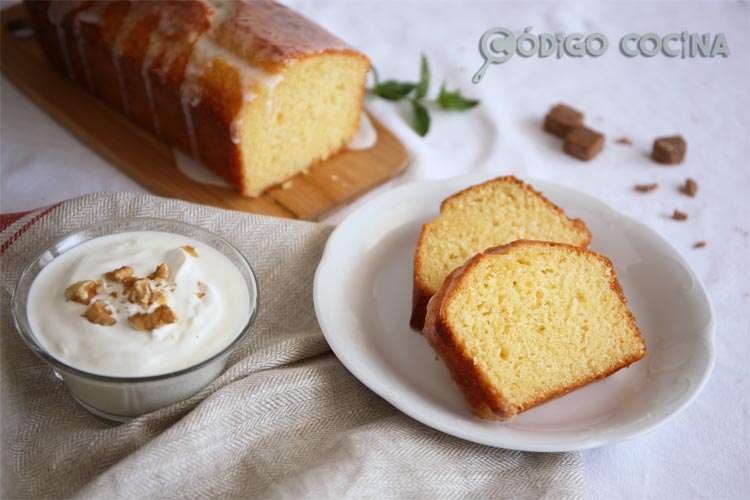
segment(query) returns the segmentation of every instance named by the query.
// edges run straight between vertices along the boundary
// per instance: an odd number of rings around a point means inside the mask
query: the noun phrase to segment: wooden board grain
[[[129,120],[117,110],[93,96],[52,68],[46,61],[39,45],[32,34],[23,5],[14,5],[0,11],[1,33],[0,68],[3,74],[44,110],[80,140],[148,190],[159,195],[241,211],[308,220],[315,220],[348,203],[402,172],[407,167],[408,155],[399,140],[376,120],[370,117],[379,137],[373,148],[357,151],[345,150],[323,162],[312,166],[307,174],[299,174],[281,186],[274,187],[259,197],[247,198],[228,188],[199,183],[187,178],[178,170],[171,146]]]

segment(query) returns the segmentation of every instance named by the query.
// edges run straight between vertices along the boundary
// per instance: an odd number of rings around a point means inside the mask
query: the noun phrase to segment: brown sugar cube
[[[603,148],[605,140],[604,135],[596,131],[583,126],[573,128],[565,137],[563,147],[563,151],[574,157],[584,161],[588,161],[594,158]]]
[[[652,159],[658,163],[667,164],[678,164],[684,161],[687,146],[685,140],[679,135],[677,136],[664,137],[655,139],[652,151]]]
[[[564,138],[571,129],[577,126],[582,126],[584,121],[584,114],[564,104],[558,104],[552,108],[545,117],[543,129],[548,132],[559,137]]]

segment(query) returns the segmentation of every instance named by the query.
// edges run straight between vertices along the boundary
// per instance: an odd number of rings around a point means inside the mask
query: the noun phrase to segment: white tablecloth
[[[636,440],[583,452],[590,498],[750,498],[750,336],[750,8],[746,2],[571,3],[383,2],[307,1],[296,7],[368,54],[383,77],[415,79],[420,52],[428,56],[434,77],[433,94],[442,79],[483,103],[468,114],[433,112],[433,128],[426,138],[418,138],[407,126],[408,106],[369,99],[366,107],[401,138],[411,154],[408,172],[375,192],[415,179],[449,177],[475,170],[549,179],[590,193],[651,226],[680,249],[708,286],[718,316],[716,369],[705,389],[691,407],[661,428]],[[22,211],[93,191],[144,191],[139,186],[73,138],[3,79],[0,212]],[[601,58],[512,58],[509,62],[491,67],[480,85],[471,85],[471,78],[482,62],[477,49],[480,34],[495,25],[518,31],[533,25],[533,32],[603,32],[610,40],[610,48]],[[727,58],[626,58],[616,50],[620,37],[629,32],[665,34],[684,31],[725,34],[732,54]],[[561,153],[559,140],[541,131],[540,121],[549,106],[564,101],[586,112],[588,124],[609,136],[605,151],[591,163],[581,163]],[[687,162],[677,167],[657,166],[646,157],[654,137],[680,133],[688,140]],[[679,193],[677,187],[690,175],[701,186],[695,199]],[[659,182],[659,190],[646,195],[633,192],[634,183]],[[689,215],[688,221],[676,222],[668,217],[676,207]],[[614,144],[614,137],[630,137],[633,146]],[[340,220],[350,208],[331,216],[331,223]],[[705,249],[691,249],[696,241],[706,241]]]

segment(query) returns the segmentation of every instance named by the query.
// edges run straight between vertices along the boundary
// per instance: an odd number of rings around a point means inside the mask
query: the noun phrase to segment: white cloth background
[[[310,0],[294,3],[298,9],[368,54],[384,78],[416,79],[420,52],[426,53],[432,66],[434,94],[441,79],[483,102],[475,111],[459,114],[433,112],[433,128],[425,139],[417,137],[407,125],[408,107],[370,99],[367,108],[400,137],[410,151],[411,163],[406,173],[377,191],[411,180],[455,176],[474,170],[553,180],[599,196],[620,211],[644,221],[679,248],[707,284],[718,315],[716,367],[708,385],[691,407],[664,427],[636,440],[583,452],[589,498],[750,498],[750,376],[750,235],[750,5],[746,2],[563,2],[547,3],[431,1],[390,2],[370,0],[357,2]],[[95,190],[144,190],[74,139],[3,79],[2,84],[2,168],[0,209],[4,212],[26,210]],[[603,32],[610,40],[610,49],[601,58],[523,59],[516,56],[505,64],[491,67],[480,86],[469,83],[482,61],[477,50],[479,36],[491,26],[503,26],[519,31],[533,25],[533,32]],[[726,34],[732,56],[714,59],[625,58],[616,48],[621,36],[630,32],[663,34],[684,31]],[[591,163],[581,163],[561,153],[559,140],[542,132],[539,124],[548,107],[562,101],[586,111],[588,125],[607,133],[608,141],[604,152]],[[646,157],[654,137],[680,132],[688,141],[687,161],[679,167],[657,166]],[[696,199],[680,194],[676,188],[690,175],[701,185]],[[660,189],[644,196],[631,190],[634,183],[659,182]],[[690,215],[686,222],[675,222],[668,217],[676,207]],[[613,139],[624,135],[634,141],[632,147],[615,144]],[[706,241],[707,247],[698,251],[691,248],[696,241]],[[340,220],[350,208],[331,216],[331,223]]]

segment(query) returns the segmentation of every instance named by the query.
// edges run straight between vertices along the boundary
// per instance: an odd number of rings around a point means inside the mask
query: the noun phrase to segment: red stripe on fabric
[[[0,248],[0,254],[4,253],[15,241],[32,227],[36,223],[53,210],[58,207],[62,203],[58,203],[48,208],[35,216],[15,233],[11,238],[4,242]]]
[[[12,224],[22,217],[32,212],[30,211],[26,211],[24,212],[10,213],[4,214],[0,214],[0,232],[1,232],[8,228]]]

